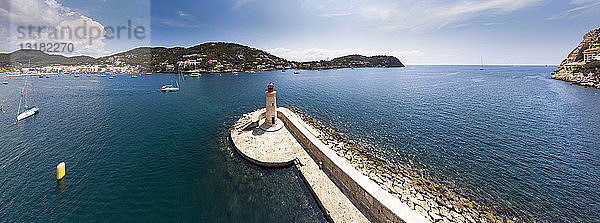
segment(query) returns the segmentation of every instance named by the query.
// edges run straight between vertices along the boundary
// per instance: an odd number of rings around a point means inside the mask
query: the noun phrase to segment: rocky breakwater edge
[[[289,108],[308,124],[318,131],[318,138],[333,150],[341,157],[345,158],[354,168],[375,182],[382,188],[398,198],[412,209],[416,210],[432,222],[536,222],[533,218],[528,215],[499,207],[489,207],[475,197],[465,195],[448,188],[455,188],[455,185],[442,185],[434,179],[427,179],[421,170],[417,170],[405,164],[392,163],[373,153],[374,149],[370,146],[351,140],[296,108]]]

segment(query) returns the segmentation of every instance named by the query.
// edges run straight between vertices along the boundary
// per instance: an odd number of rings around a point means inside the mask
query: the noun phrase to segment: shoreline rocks
[[[533,218],[523,213],[514,213],[510,210],[498,207],[490,208],[481,202],[477,202],[429,179],[425,179],[422,175],[408,165],[390,162],[373,154],[373,149],[349,139],[306,114],[292,107],[290,110],[294,112],[308,124],[318,131],[318,138],[333,150],[341,157],[345,158],[354,168],[375,182],[382,188],[398,198],[412,209],[416,210],[433,222],[536,222]]]

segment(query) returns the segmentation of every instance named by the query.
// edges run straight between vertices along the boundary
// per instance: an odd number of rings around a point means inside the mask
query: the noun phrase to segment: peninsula
[[[234,43],[218,42],[209,42],[190,47],[141,47],[108,56],[97,58],[86,56],[67,57],[59,55],[51,55],[41,51],[25,49],[9,53],[0,54],[0,71],[9,72],[27,72],[33,68],[33,72],[66,73],[117,73],[121,72],[134,73],[154,72],[173,73],[179,72],[198,73],[258,71],[294,69],[308,69],[312,70],[363,67],[405,67],[400,60],[392,56],[374,56],[350,55],[327,60],[303,62],[292,61],[281,58],[259,49]]]
[[[574,49],[571,52],[561,63],[553,73],[552,78],[555,79],[572,82],[587,87],[593,87],[600,88],[600,29],[595,29],[584,35],[581,43]]]

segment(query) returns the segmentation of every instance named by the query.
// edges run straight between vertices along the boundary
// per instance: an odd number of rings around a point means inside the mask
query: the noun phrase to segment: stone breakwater
[[[535,220],[523,214],[519,214],[499,208],[492,209],[480,202],[473,201],[445,187],[425,178],[408,166],[401,166],[389,162],[371,153],[369,147],[350,140],[301,111],[292,108],[291,110],[304,120],[308,124],[318,131],[318,138],[333,150],[341,157],[345,158],[354,168],[377,183],[380,187],[390,193],[433,222],[534,222]]]
[[[264,166],[287,166],[290,160],[294,160],[294,164],[321,208],[326,218],[331,222],[413,222],[424,223],[430,221],[417,211],[411,208],[395,196],[383,189],[375,182],[357,170],[345,159],[339,156],[318,138],[319,132],[303,121],[299,116],[288,109],[279,107],[277,113],[276,127],[282,122],[286,127],[271,131],[265,131],[273,129],[268,125],[264,125],[264,109],[253,112],[245,115],[236,122],[231,130],[230,138],[236,151],[251,162]]]

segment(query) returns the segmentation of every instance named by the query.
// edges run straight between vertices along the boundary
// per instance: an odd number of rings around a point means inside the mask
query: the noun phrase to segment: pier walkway
[[[429,222],[426,218],[410,208],[398,199],[382,189],[374,182],[356,170],[345,160],[337,155],[317,138],[318,132],[299,118],[296,114],[285,108],[278,107],[277,112],[278,119],[276,125],[270,128],[263,127],[260,120],[264,118],[265,109],[258,110],[244,115],[234,125],[231,131],[231,139],[237,152],[252,163],[268,167],[283,167],[295,165],[328,220],[334,222]]]
[[[369,222],[367,218],[363,215],[319,167],[318,165],[301,146],[292,135],[286,127],[273,132],[268,132],[256,127],[251,126],[245,130],[234,128],[231,133],[231,138],[235,145],[236,149],[243,157],[256,164],[271,167],[281,167],[295,165],[301,173],[303,179],[313,194],[328,220],[332,222]],[[246,115],[246,122],[240,127],[248,127],[243,125],[247,125],[257,121],[260,114],[265,110],[260,110]]]

